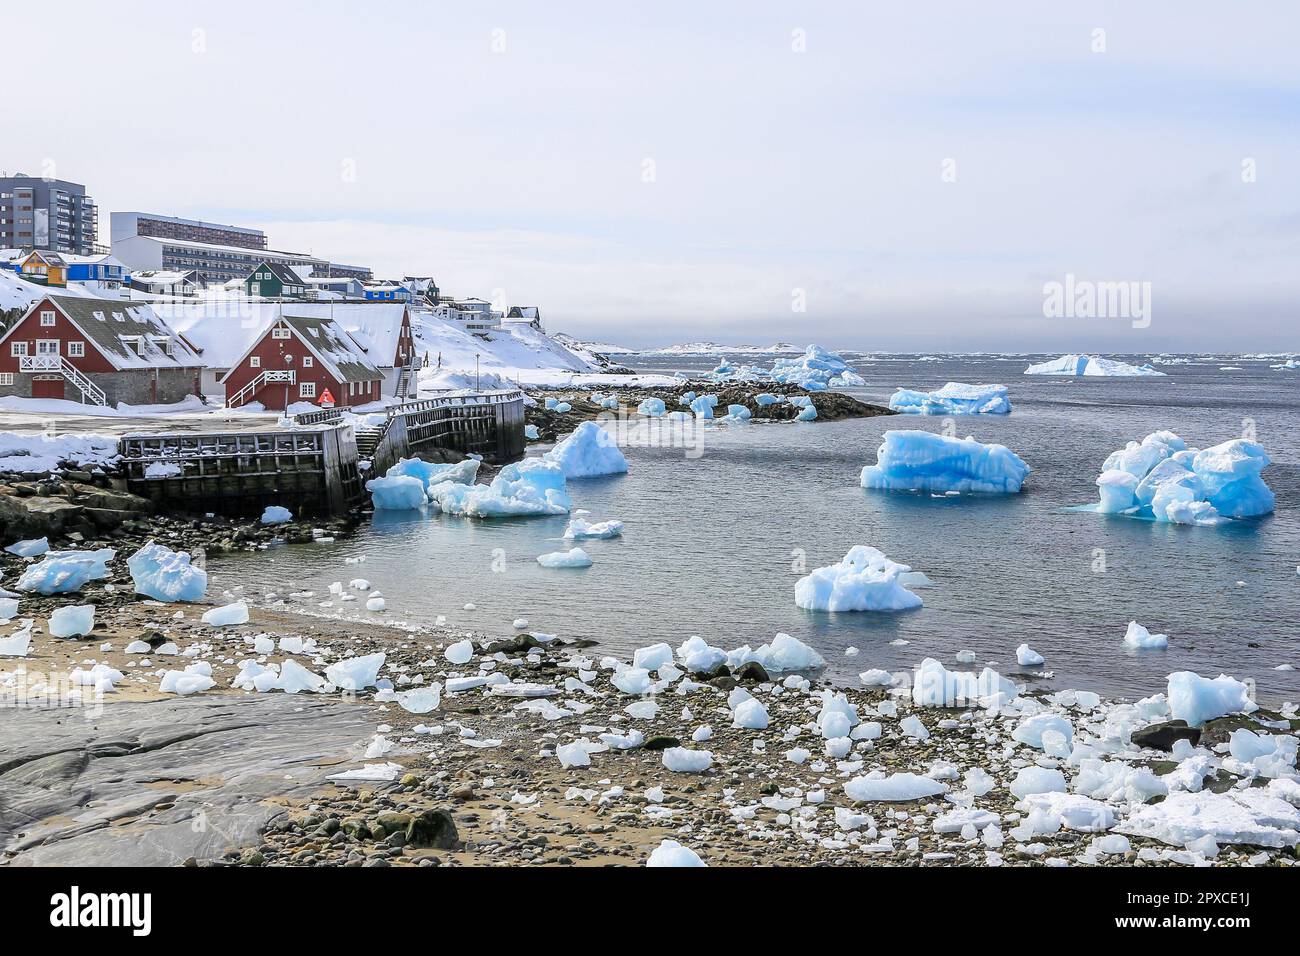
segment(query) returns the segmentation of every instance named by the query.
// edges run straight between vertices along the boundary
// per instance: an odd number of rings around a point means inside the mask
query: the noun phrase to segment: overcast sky
[[[142,210],[265,228],[274,246],[372,266],[379,275],[432,274],[449,293],[538,305],[548,326],[608,342],[643,345],[709,338],[731,343],[785,340],[851,348],[1104,351],[1300,349],[1300,8],[1291,0],[1274,2],[972,3],[436,3],[318,0],[312,4],[82,0],[5,5],[0,17],[13,96],[0,113],[0,168],[85,182],[100,205],[104,242],[111,210]],[[1150,320],[1045,317],[1043,285],[1070,275],[1086,281],[1150,282]]]

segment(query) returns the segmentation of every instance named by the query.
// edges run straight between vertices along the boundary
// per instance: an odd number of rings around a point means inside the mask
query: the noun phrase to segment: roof
[[[200,367],[203,363],[190,345],[147,304],[132,304],[120,299],[102,299],[80,296],[51,295],[44,297],[54,304],[118,371],[163,367],[188,368]],[[21,323],[16,323],[0,341],[12,334]],[[169,355],[163,347],[166,342],[172,342],[172,351]]]
[[[280,283],[291,285],[302,285],[305,280],[298,273],[284,265],[268,260],[264,260],[245,278],[246,282],[251,280],[253,275],[262,271],[270,271]]]
[[[172,327],[199,350],[202,365],[210,369],[223,371],[232,368],[261,336],[265,329],[280,317],[279,305],[241,297],[224,296],[153,304],[155,311],[161,313]]]
[[[294,260],[328,265],[327,260],[310,254],[271,249],[254,248],[207,243],[189,240],[150,236],[135,235],[116,240],[120,242],[150,242],[173,246],[220,252],[227,252],[253,260],[264,261],[271,258]]]
[[[345,303],[302,304],[298,303],[285,304],[284,311],[286,315],[297,315],[321,318],[331,318],[361,346],[370,362],[379,368],[391,367],[395,357],[404,318],[407,314],[407,306],[399,302],[369,303],[349,302]]]
[[[235,368],[240,365],[273,326],[281,322],[289,327],[296,336],[331,375],[340,382],[369,382],[383,378],[383,373],[365,354],[363,347],[329,316],[298,315],[278,315],[274,320],[261,327],[257,335],[252,338],[247,347],[229,366],[229,370],[220,381],[224,382]]]

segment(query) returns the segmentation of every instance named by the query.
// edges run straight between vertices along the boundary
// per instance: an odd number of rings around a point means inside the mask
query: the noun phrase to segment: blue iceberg
[[[927,392],[900,388],[891,396],[889,404],[892,409],[907,414],[942,415],[1008,414],[1011,410],[1007,386],[995,384],[974,385],[950,382],[939,389]]]
[[[259,522],[264,525],[281,524],[292,521],[293,516],[290,510],[281,506],[272,505],[266,507]]]
[[[44,595],[76,592],[91,581],[107,577],[107,563],[115,557],[115,549],[107,548],[94,551],[76,551],[48,552],[41,561],[28,567],[16,582],[15,587],[18,591],[32,591]]]
[[[531,458],[505,466],[494,478],[490,485],[466,485],[445,481],[430,488],[429,496],[444,513],[474,517],[494,518],[569,514],[570,506],[564,470],[557,462],[543,458]]]
[[[389,475],[366,482],[366,490],[371,493],[373,507],[377,510],[411,510],[421,508],[428,500],[424,483],[420,478],[409,475]]]
[[[896,491],[920,491],[941,494],[985,493],[990,494],[1018,493],[1031,468],[1021,459],[1001,444],[983,444],[971,438],[960,439],[918,430],[886,431],[878,453],[878,464],[865,466],[861,474],[861,487],[870,489]]]
[[[896,611],[919,607],[923,602],[919,596],[906,589],[900,582],[900,576],[912,570],[909,566],[893,562],[876,548],[860,545],[852,548],[839,563],[817,569],[797,582],[795,586],[795,604],[802,608],[821,611]]]
[[[559,465],[566,478],[584,478],[626,473],[628,465],[613,436],[594,422],[587,421],[580,424],[575,431],[544,456],[546,460]]]
[[[426,490],[433,485],[446,481],[464,484],[474,484],[480,464],[478,459],[469,458],[457,463],[438,463],[428,462],[418,458],[400,460],[386,471],[385,477],[404,476],[418,478]]]
[[[190,553],[177,552],[150,541],[129,558],[127,562],[136,592],[160,601],[173,602],[183,601],[195,602],[203,599],[207,586],[207,576],[204,570],[192,566]]]

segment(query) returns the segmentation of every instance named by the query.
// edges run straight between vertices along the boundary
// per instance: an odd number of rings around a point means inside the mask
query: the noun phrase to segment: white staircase
[[[296,380],[296,373],[292,370],[267,370],[262,372],[232,396],[227,399],[227,406],[231,408],[239,407],[247,403],[262,385],[273,383],[286,383],[293,384]]]
[[[406,400],[411,398],[411,392],[416,386],[416,373],[414,367],[408,364],[400,369],[399,376],[395,390],[395,397],[400,400]]]

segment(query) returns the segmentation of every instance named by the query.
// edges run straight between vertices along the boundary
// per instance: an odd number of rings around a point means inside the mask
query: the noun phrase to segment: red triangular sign
[[[322,407],[334,407],[335,401],[330,391],[327,387],[320,397],[319,405]]]

